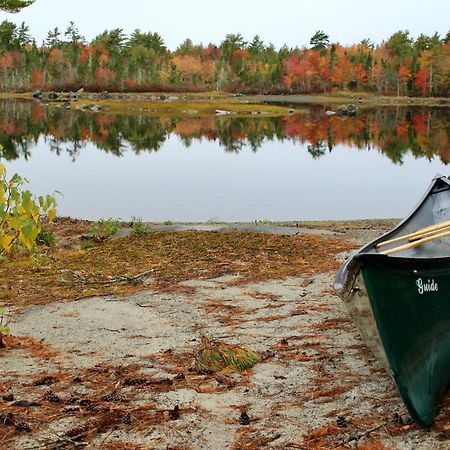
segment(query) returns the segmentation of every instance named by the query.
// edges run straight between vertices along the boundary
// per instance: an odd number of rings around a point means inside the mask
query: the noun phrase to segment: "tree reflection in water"
[[[174,117],[143,115],[115,115],[45,107],[38,102],[0,101],[0,144],[4,147],[2,157],[8,160],[28,158],[39,138],[43,135],[52,152],[58,155],[68,153],[74,162],[88,142],[102,150],[120,157],[129,149],[135,153],[158,151],[170,135],[176,135],[187,148],[197,141],[216,141],[228,152],[238,152],[247,145],[255,152],[267,141],[281,141],[288,140],[305,144],[312,158],[319,158],[339,145],[357,149],[373,149],[381,152],[394,163],[401,164],[404,156],[409,152],[416,158],[438,158],[446,165],[450,160],[450,129],[449,110],[445,108],[393,107],[375,108],[361,112],[355,117],[325,116],[325,106],[308,107],[305,112],[274,118],[258,117]]]

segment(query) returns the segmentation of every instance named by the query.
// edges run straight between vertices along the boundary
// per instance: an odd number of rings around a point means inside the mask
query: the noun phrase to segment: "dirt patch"
[[[411,424],[392,382],[361,342],[339,299],[328,292],[333,279],[333,272],[323,274],[237,284],[232,276],[178,282],[180,290],[172,292],[147,291],[129,295],[86,299],[35,306],[15,316],[11,327],[16,337],[10,339],[11,347],[0,351],[3,377],[0,389],[0,440],[4,448],[71,448],[75,446],[97,448],[229,448],[237,449],[282,448],[320,449],[341,448],[446,448],[450,416],[450,402],[445,400],[433,431],[426,432]],[[202,335],[256,351],[261,358],[252,368],[228,373],[201,373],[192,370]],[[22,431],[25,422],[31,431]],[[34,348],[40,342],[45,348]]]

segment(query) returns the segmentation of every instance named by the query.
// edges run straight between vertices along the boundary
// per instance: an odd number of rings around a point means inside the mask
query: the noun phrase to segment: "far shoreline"
[[[42,103],[54,106],[62,106],[65,102],[75,109],[81,109],[91,106],[93,101],[105,112],[119,112],[123,111],[146,112],[151,107],[151,113],[160,114],[183,113],[193,115],[202,115],[215,114],[219,111],[225,113],[229,111],[238,114],[256,114],[279,115],[296,112],[297,107],[301,110],[301,105],[333,105],[354,104],[361,108],[392,106],[397,107],[413,106],[430,107],[450,107],[450,98],[432,97],[379,96],[370,93],[360,92],[341,91],[333,93],[308,95],[304,94],[286,94],[272,95],[268,94],[254,95],[249,95],[219,91],[200,92],[84,92],[76,98],[70,96],[69,92],[57,92],[57,98],[53,99],[48,98],[49,92],[43,93]],[[33,99],[33,92],[0,92],[0,99],[9,100],[28,100]]]

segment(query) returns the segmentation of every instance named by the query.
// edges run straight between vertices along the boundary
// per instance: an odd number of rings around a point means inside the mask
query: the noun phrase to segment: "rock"
[[[109,98],[110,96],[108,92],[109,91],[104,90],[106,91],[101,92],[100,97],[103,100],[105,100]]]
[[[37,90],[33,92],[32,96],[33,98],[41,100],[42,98],[42,92],[39,90]]]
[[[95,104],[91,106],[90,105],[90,110],[94,112],[98,112],[101,109],[100,106],[99,106]]]
[[[48,94],[48,98],[51,100],[56,100],[60,97],[59,96],[55,91],[54,93],[53,91]]]
[[[76,99],[78,98],[78,94],[75,92],[70,91],[69,94],[69,99]]]
[[[71,108],[70,103],[70,102],[65,101],[63,105],[64,109],[69,109]]]
[[[337,109],[337,113],[341,115],[347,115],[352,116],[356,114],[358,107],[357,109],[357,105],[352,103],[353,104],[343,105],[338,107]]]
[[[326,112],[325,110],[325,113],[327,116],[331,116],[336,115],[336,112],[331,110],[327,110]]]
[[[221,110],[215,110],[215,114],[218,115],[229,115],[233,113],[231,111]]]
[[[84,90],[84,88],[80,88],[80,89],[76,91],[76,95],[78,96],[82,94]]]

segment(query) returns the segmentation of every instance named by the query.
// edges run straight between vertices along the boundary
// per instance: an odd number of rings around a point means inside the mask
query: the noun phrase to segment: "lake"
[[[450,173],[450,130],[449,109],[412,107],[376,108],[359,112],[356,117],[326,116],[324,106],[302,107],[302,112],[274,118],[259,115],[243,118],[231,116],[196,117],[187,115],[176,117],[144,115],[113,115],[48,107],[32,102],[2,101],[0,113],[0,142],[4,148],[1,159],[10,174],[17,172],[28,179],[33,193],[44,194],[59,190],[58,214],[87,219],[139,217],[146,221],[268,221],[382,218],[401,217],[407,214],[419,199],[434,175]]]

